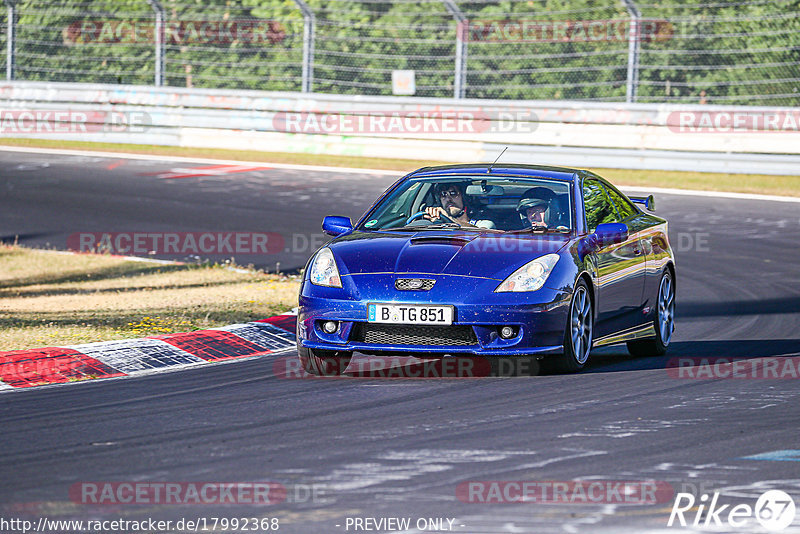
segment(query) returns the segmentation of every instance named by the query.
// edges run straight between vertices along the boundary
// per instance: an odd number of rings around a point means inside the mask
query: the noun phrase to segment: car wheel
[[[576,286],[570,305],[568,318],[564,336],[564,350],[562,354],[545,359],[551,369],[557,372],[576,372],[582,369],[588,359],[593,339],[593,316],[592,303],[587,284],[581,279]]]
[[[652,339],[637,340],[628,342],[627,346],[631,355],[639,357],[664,355],[671,340],[674,329],[675,295],[675,288],[671,272],[668,268],[662,276],[656,298],[657,306],[657,312],[653,322],[656,333],[656,337]]]
[[[316,349],[311,349],[299,346],[297,350],[299,358],[304,369],[309,374],[321,376],[340,376],[346,371],[352,356],[352,352],[320,350]]]

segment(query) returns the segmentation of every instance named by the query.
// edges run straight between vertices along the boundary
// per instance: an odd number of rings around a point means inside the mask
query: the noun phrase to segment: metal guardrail
[[[89,122],[110,113],[143,118],[145,125],[111,129],[97,124],[78,132],[9,131],[0,120],[0,135],[7,137],[36,137],[90,141],[353,155],[466,162],[492,160],[504,146],[510,146],[505,158],[511,161],[590,167],[795,175],[800,173],[800,132],[788,122],[770,132],[743,127],[729,131],[680,131],[682,114],[699,115],[778,113],[797,117],[798,109],[784,108],[548,101],[524,101],[335,95],[132,86],[35,82],[0,82],[0,112],[18,115],[24,111],[83,113]],[[290,117],[308,119],[313,123],[331,117],[404,117],[419,116],[470,118],[474,128],[461,131],[362,130],[333,131],[286,128]]]
[[[523,0],[467,2],[452,0],[378,0],[355,2],[348,0],[225,1],[165,0],[3,0],[7,14],[0,13],[0,47],[5,39],[6,80],[154,85],[158,86],[272,90],[378,95],[411,94],[428,97],[579,100],[615,102],[662,102],[799,105],[797,52],[800,36],[794,23],[800,15],[797,2],[782,1],[649,3],[636,0],[608,0],[604,2],[534,2]],[[404,88],[394,84],[395,71],[403,71]]]

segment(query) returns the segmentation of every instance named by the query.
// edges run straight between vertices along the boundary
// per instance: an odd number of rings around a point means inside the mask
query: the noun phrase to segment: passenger
[[[555,227],[559,217],[553,201],[555,194],[553,191],[545,187],[534,187],[524,192],[519,201],[517,207],[517,211],[525,226],[545,230],[551,227]]]

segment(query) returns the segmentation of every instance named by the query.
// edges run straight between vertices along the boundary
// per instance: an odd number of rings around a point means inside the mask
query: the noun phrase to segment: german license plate
[[[368,306],[368,322],[383,323],[450,325],[453,321],[454,310],[453,306],[439,305],[393,304],[371,303]]]

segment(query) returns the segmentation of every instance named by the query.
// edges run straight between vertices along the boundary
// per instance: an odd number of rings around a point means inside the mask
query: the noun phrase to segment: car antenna
[[[500,154],[492,164],[488,167],[487,172],[487,173],[491,173],[492,167],[493,167],[508,148],[508,146],[506,146]]]

